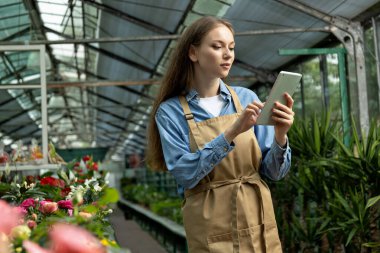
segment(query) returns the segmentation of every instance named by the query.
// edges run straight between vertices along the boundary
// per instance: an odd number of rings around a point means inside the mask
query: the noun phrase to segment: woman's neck
[[[205,79],[197,78],[195,77],[192,85],[194,88],[198,93],[200,98],[215,96],[219,94],[219,88],[220,80],[219,78],[211,79]]]

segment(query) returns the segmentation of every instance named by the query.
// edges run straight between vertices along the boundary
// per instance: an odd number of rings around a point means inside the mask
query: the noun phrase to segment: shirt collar
[[[231,95],[224,82],[220,79],[220,94],[224,101],[225,100],[229,100],[231,96]],[[198,97],[198,93],[193,87],[188,93],[186,96],[186,99],[189,103],[189,101],[194,99]]]

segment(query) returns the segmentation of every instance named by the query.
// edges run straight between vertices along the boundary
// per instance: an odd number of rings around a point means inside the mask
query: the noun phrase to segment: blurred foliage
[[[178,198],[169,197],[166,193],[159,191],[155,188],[146,184],[129,184],[122,187],[122,193],[124,198],[128,200],[141,205],[149,209],[153,212],[161,216],[166,217],[174,221],[179,224],[183,224],[182,219],[181,209],[182,199]],[[125,180],[121,181],[125,183]]]

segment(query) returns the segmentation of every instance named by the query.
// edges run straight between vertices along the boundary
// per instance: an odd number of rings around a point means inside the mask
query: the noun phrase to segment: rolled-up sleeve
[[[274,136],[274,126],[256,126],[255,131],[262,154],[263,158],[260,170],[260,174],[264,175],[270,179],[276,181],[281,179],[286,176],[291,166],[291,151],[288,140],[287,141],[286,147],[282,148],[277,143]]]
[[[233,144],[228,143],[223,133],[204,145],[204,148],[195,152],[191,152],[189,146],[188,134],[181,133],[179,127],[165,111],[159,109],[156,114],[155,118],[159,132],[166,164],[167,168],[176,179],[178,184],[186,189],[189,189],[195,187],[201,179],[211,172],[214,167],[219,164],[224,157],[234,148]]]

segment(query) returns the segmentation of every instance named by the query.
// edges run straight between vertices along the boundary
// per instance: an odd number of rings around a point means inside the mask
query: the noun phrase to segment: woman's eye
[[[234,48],[229,48],[230,51],[234,51]]]
[[[220,49],[221,47],[222,46],[215,45],[211,46],[215,49]]]

